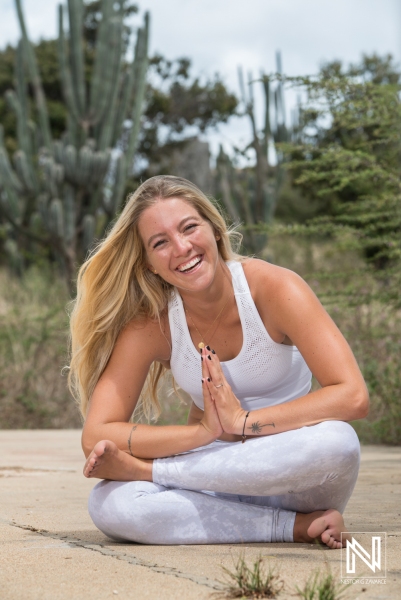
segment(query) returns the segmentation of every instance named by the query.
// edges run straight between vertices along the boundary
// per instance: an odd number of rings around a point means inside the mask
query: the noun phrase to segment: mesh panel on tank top
[[[221,363],[224,374],[234,393],[245,410],[253,410],[286,402],[307,394],[311,386],[311,373],[299,350],[295,347],[276,343],[268,334],[261,319],[251,295],[242,264],[231,260],[227,265],[231,271],[233,287],[243,333],[243,344],[239,353],[234,359]],[[203,410],[203,400],[201,380],[202,374],[200,352],[193,344],[188,328],[181,297],[176,288],[169,302],[168,311],[172,342],[171,369],[174,377],[179,386],[190,395],[197,406]]]

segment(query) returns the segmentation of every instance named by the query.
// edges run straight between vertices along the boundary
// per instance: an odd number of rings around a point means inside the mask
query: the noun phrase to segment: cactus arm
[[[122,153],[116,160],[115,180],[113,194],[113,198],[112,213],[108,215],[112,218],[120,209],[123,198],[125,188],[126,178],[126,169],[127,171],[126,159]]]
[[[277,95],[278,119],[285,127],[286,120],[285,109],[284,92],[283,83],[281,79],[278,82],[277,91]],[[281,51],[276,51],[276,57],[277,73],[282,77],[282,66]]]
[[[70,49],[72,78],[76,104],[81,115],[85,115],[86,99],[84,73],[83,40],[82,41],[83,22],[83,5],[82,0],[68,0],[69,27],[70,33]]]
[[[74,145],[70,144],[64,146],[63,151],[62,165],[63,165],[65,172],[66,178],[73,182],[75,181],[77,168],[77,151]]]
[[[15,227],[19,227],[20,217],[20,210],[18,202],[18,196],[15,190],[3,177],[2,151],[0,149],[0,176],[2,179],[2,190],[0,190],[0,202],[2,209],[2,211],[9,222]]]
[[[75,96],[73,92],[73,88],[70,68],[68,62],[63,20],[63,14],[64,10],[62,4],[58,6],[59,21],[58,55],[59,57],[60,75],[64,99],[72,117],[79,123],[80,116]]]
[[[108,50],[106,41],[108,33],[107,28],[108,22],[112,15],[112,10],[113,0],[102,0],[101,5],[102,18],[98,28],[96,44],[96,53],[92,77],[90,93],[90,107],[89,114],[92,121],[96,123],[96,116],[98,113],[99,104],[101,100],[100,93],[102,82],[102,76],[105,63],[107,59],[107,54]]]
[[[255,212],[256,222],[263,220],[265,212],[265,196],[264,191],[265,179],[267,175],[267,157],[264,156],[259,136],[257,129],[254,111],[254,105],[253,88],[252,75],[250,72],[248,76],[249,94],[250,99],[248,105],[248,113],[251,123],[253,139],[253,145],[256,155],[256,166],[255,207]]]
[[[114,146],[117,140],[113,139],[114,127],[114,120],[117,109],[122,67],[123,21],[122,2],[120,5],[120,14],[112,18],[109,28],[110,34],[109,43],[114,50],[114,54],[108,58],[110,70],[105,69],[104,78],[104,107],[99,107],[98,118],[103,120],[100,130],[101,131],[98,146],[99,150],[104,150],[108,147]]]
[[[111,18],[109,23],[107,45],[109,48],[108,56],[103,68],[102,82],[99,93],[100,97],[96,115],[95,122],[101,124],[100,131],[99,149],[104,150],[111,142],[112,132],[112,125],[119,89],[119,83],[122,64],[122,48],[123,42],[122,37],[123,25],[122,16],[116,15]]]
[[[269,77],[262,73],[261,78],[264,93],[265,105],[265,120],[263,134],[263,152],[266,157],[268,157],[268,151],[269,141],[271,138],[270,112],[270,84]]]
[[[26,83],[24,71],[23,52],[22,42],[20,41],[18,45],[16,53],[15,70],[17,94],[12,90],[6,91],[6,99],[16,114],[17,124],[17,133],[18,145],[20,149],[14,156],[15,164],[19,177],[29,191],[38,193],[38,180],[33,162],[34,160],[30,128],[28,122],[27,93]]]
[[[146,87],[146,77],[148,66],[148,51],[149,29],[149,14],[148,11],[145,15],[144,33],[143,44],[140,49],[140,51],[135,57],[135,61],[138,61],[138,77],[136,82],[135,80],[135,97],[131,117],[132,123],[126,156],[126,167],[129,174],[132,167],[134,155],[137,147],[140,124],[144,103]]]
[[[4,126],[0,125],[0,178],[5,188],[12,190],[18,194],[19,194],[23,191],[23,187],[17,176],[15,174],[10,163],[7,152],[4,146],[4,132],[3,127]]]
[[[73,118],[71,114],[67,114],[67,128],[66,143],[71,144],[77,147],[79,146],[80,134],[81,133],[80,129],[80,125],[77,120]]]
[[[123,0],[120,0],[118,13],[111,14],[106,23],[107,27],[101,28],[98,38],[95,66],[95,73],[93,79],[93,87],[91,97],[91,119],[94,124],[105,122],[105,126],[98,129],[104,134],[100,136],[101,145],[98,147],[103,151],[111,141],[112,130],[110,131],[118,96],[122,59],[123,37]],[[98,66],[98,55],[102,61],[102,65]],[[106,20],[103,15],[102,22]],[[100,80],[98,73],[100,68]],[[96,93],[96,101],[94,96]]]
[[[28,156],[32,155],[32,150],[30,137],[28,129],[28,118],[27,95],[26,83],[24,70],[23,51],[23,45],[21,40],[20,40],[17,47],[15,64],[16,84],[16,89],[20,107],[17,116],[17,133],[18,143],[21,149],[25,151]]]
[[[83,217],[82,224],[82,243],[84,254],[86,255],[92,244],[94,238],[95,232],[95,219],[93,215],[88,214]]]
[[[10,107],[16,115],[17,127],[17,134],[18,146],[25,151],[30,151],[31,140],[30,140],[27,121],[24,119],[22,103],[18,94],[18,97],[14,90],[8,90],[5,94],[5,98]]]
[[[64,191],[63,205],[64,211],[64,236],[66,245],[73,245],[76,235],[76,217],[74,197],[74,190],[70,185],[66,184]]]
[[[52,139],[46,102],[40,77],[35,55],[31,44],[29,40],[21,5],[21,0],[15,0],[17,12],[22,34],[25,54],[27,61],[30,78],[34,91],[36,103],[38,111],[40,126],[44,145],[52,154]]]
[[[140,65],[139,60],[133,60],[126,75],[126,80],[123,84],[122,89],[122,95],[116,115],[113,139],[118,140],[121,136],[123,132],[123,123],[127,117],[129,104],[130,100],[133,96],[134,84],[139,78],[139,67]],[[142,49],[146,42],[145,38],[146,34],[145,28],[139,28],[135,45],[134,57],[142,55]]]
[[[22,181],[25,189],[30,193],[35,193],[36,189],[35,183],[31,175],[31,171],[29,163],[26,154],[23,150],[17,150],[14,155],[14,163],[16,171],[19,177],[20,181]]]
[[[220,149],[217,161],[218,161],[218,165],[219,181],[221,190],[222,198],[223,203],[233,222],[238,223],[240,222],[240,215],[233,201],[232,196],[232,192],[228,175],[228,171],[227,166],[228,159],[224,151],[222,146],[220,144]]]
[[[85,145],[81,147],[78,156],[76,177],[79,184],[83,186],[87,185],[89,182],[90,176],[93,169],[94,158],[92,149]]]
[[[247,109],[248,101],[247,99],[245,85],[244,81],[243,70],[239,65],[238,70],[238,78],[241,96],[242,101],[245,107],[245,109]]]
[[[64,234],[64,223],[63,206],[61,200],[56,198],[51,201],[49,209],[50,225],[51,233],[56,237],[63,240]]]

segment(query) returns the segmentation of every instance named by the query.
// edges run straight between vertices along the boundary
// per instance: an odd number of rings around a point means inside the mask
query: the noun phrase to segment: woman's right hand
[[[211,396],[206,381],[207,377],[209,377],[209,373],[204,360],[202,362],[202,384],[204,407],[204,414],[200,422],[200,426],[203,427],[210,436],[210,441],[205,443],[209,443],[220,437],[223,433],[223,429],[221,424],[219,418],[214,400]]]

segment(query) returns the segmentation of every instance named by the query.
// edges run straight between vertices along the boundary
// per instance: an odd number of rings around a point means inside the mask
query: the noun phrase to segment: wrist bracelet
[[[242,443],[244,443],[247,437],[244,432],[245,432],[245,429],[246,421],[250,413],[250,411],[248,411],[245,417],[244,422],[242,436]]]

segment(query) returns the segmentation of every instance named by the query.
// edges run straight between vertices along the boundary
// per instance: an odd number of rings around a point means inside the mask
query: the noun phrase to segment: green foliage
[[[167,60],[157,53],[150,61],[150,71],[149,100],[145,114],[151,123],[168,126],[172,133],[182,133],[187,126],[196,126],[202,133],[209,127],[225,121],[234,113],[237,106],[237,100],[235,96],[227,91],[219,76],[202,82],[199,78],[191,76],[191,61],[187,58],[181,58],[174,61]]]
[[[276,598],[280,593],[285,583],[280,580],[274,569],[269,566],[267,572],[262,568],[263,559],[260,555],[251,567],[246,564],[244,555],[240,555],[234,566],[233,572],[223,566],[221,568],[228,577],[228,581],[224,582],[225,588],[221,593],[225,598],[238,598],[249,599]]]
[[[1,406],[0,429],[59,428],[80,427],[81,423],[79,412],[67,389],[65,376],[62,376],[62,369],[68,363],[67,348],[68,317],[65,308],[68,297],[67,289],[55,272],[44,262],[40,268],[27,269],[20,279],[11,276],[4,270],[0,270],[0,390]]]
[[[294,185],[300,189],[303,195],[318,199],[321,204],[320,214],[326,215],[312,222],[312,230],[328,234],[350,232],[354,233],[352,245],[363,250],[365,257],[381,270],[401,258],[401,193],[399,177],[399,164],[401,153],[401,124],[400,75],[393,64],[391,57],[380,58],[374,55],[364,57],[360,65],[355,65],[346,70],[336,62],[323,67],[317,78],[295,78],[294,83],[305,86],[307,94],[307,100],[301,111],[300,123],[297,140],[283,145],[282,149],[292,158],[287,166],[290,170]]]
[[[146,95],[147,103],[144,114],[144,121],[138,151],[144,161],[144,167],[136,172],[135,176],[137,180],[149,177],[154,173],[155,165],[161,166],[157,169],[163,172],[163,166],[176,148],[183,147],[188,139],[188,130],[192,138],[195,129],[200,133],[228,120],[236,111],[238,102],[236,97],[228,91],[218,75],[210,79],[193,76],[191,70],[191,60],[187,58],[169,60],[156,53],[150,60],[149,67],[148,87]]]

